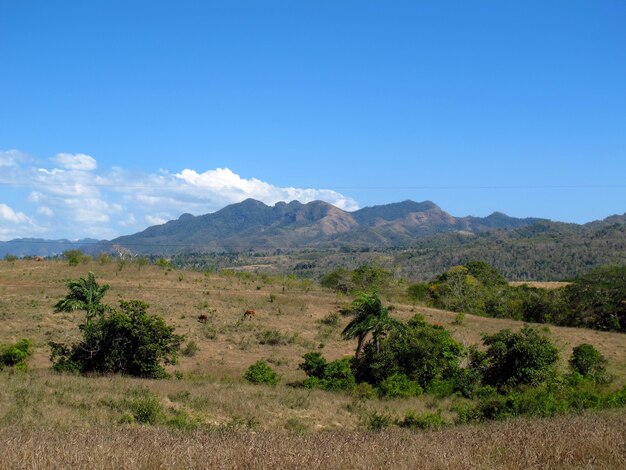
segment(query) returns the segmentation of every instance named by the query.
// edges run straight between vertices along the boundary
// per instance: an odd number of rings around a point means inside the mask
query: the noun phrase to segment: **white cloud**
[[[151,225],[161,225],[167,222],[169,220],[168,219],[156,216],[147,215],[146,217],[145,215],[145,220]]]
[[[8,150],[4,151],[0,151],[0,167],[11,167],[16,166],[23,161],[26,160],[26,155],[21,152],[17,150]]]
[[[80,153],[76,154],[63,153],[59,153],[52,159],[64,168],[70,170],[89,171],[97,169],[97,163],[95,159],[88,155]]]
[[[22,217],[21,231],[15,236],[30,236],[45,230],[50,238],[81,238],[87,236],[98,238],[109,238],[146,229],[146,224],[154,225],[178,218],[183,212],[198,215],[214,212],[230,204],[253,198],[270,205],[283,201],[297,200],[303,203],[321,199],[345,210],[357,210],[357,201],[329,189],[282,187],[254,178],[244,178],[228,168],[217,168],[200,172],[188,168],[174,174],[162,169],[156,173],[130,172],[119,167],[106,171],[98,169],[96,161],[90,155],[59,153],[52,160],[63,168],[57,168],[31,164],[17,151],[0,152],[0,163],[14,165],[0,179],[19,183],[19,187],[28,190],[24,196],[26,201],[11,217]],[[0,199],[4,189],[0,185]],[[5,217],[10,213],[5,206]],[[41,221],[35,222],[36,217],[42,217]]]
[[[7,222],[19,224],[20,223],[29,223],[30,219],[26,215],[21,212],[15,212],[12,208],[5,204],[0,204],[0,220]]]
[[[42,206],[37,208],[37,213],[38,213],[47,217],[51,217],[54,215],[54,211],[48,207],[44,206]]]
[[[44,233],[43,229],[35,224],[32,219],[22,212],[18,211],[3,203],[0,203],[0,240],[9,240],[14,238],[30,236],[37,234]]]

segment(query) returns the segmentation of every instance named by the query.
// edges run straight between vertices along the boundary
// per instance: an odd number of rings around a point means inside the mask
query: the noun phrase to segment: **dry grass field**
[[[63,262],[5,261],[0,262],[0,345],[27,337],[33,340],[36,348],[27,372],[0,371],[0,468],[237,468],[372,468],[393,466],[399,468],[626,468],[626,412],[622,410],[543,420],[521,420],[477,426],[460,426],[427,432],[406,432],[396,429],[374,433],[366,431],[364,424],[373,413],[399,419],[409,410],[435,412],[452,422],[452,398],[443,400],[425,396],[410,399],[364,400],[345,394],[295,388],[287,384],[305,378],[298,366],[304,353],[317,349],[331,360],[353,353],[355,344],[339,339],[344,319],[335,327],[321,321],[351,299],[308,282],[283,277],[220,275],[172,270],[151,266],[90,263],[72,267]],[[116,306],[119,299],[142,299],[151,305],[150,312],[160,314],[199,348],[195,354],[181,357],[178,365],[169,368],[179,379],[147,380],[124,377],[80,377],[56,374],[50,370],[48,341],[71,341],[78,338],[83,313],[53,313],[53,304],[66,293],[64,279],[83,277],[92,270],[100,283],[111,284],[104,301]],[[561,349],[562,368],[575,345],[585,342],[593,344],[606,356],[617,387],[626,383],[626,336],[582,329],[541,326]],[[386,300],[395,306],[394,315],[404,320],[419,312],[430,322],[442,324],[466,345],[479,343],[481,335],[505,328],[520,329],[521,322],[466,315],[461,325],[454,325],[455,313],[413,306],[397,298]],[[241,379],[247,367],[259,359],[267,360],[281,375],[281,383],[275,387],[249,385]],[[124,424],[129,407],[141,400],[153,400],[158,406],[160,426]],[[242,318],[248,308],[257,311],[253,319]],[[198,322],[199,315],[206,315],[206,322]]]

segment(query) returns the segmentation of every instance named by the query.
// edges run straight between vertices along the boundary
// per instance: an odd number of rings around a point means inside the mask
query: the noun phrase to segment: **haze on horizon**
[[[0,103],[0,241],[21,237],[62,238],[111,238],[180,217],[181,213],[205,214],[250,197],[265,202],[324,200],[345,210],[406,200],[431,200],[454,216],[484,216],[497,211],[516,217],[535,217],[582,223],[626,212],[626,28],[626,3],[615,0],[600,2],[531,1],[522,3],[392,2],[198,2],[183,5],[168,1],[107,2],[99,4],[71,1],[5,2],[0,8]]]

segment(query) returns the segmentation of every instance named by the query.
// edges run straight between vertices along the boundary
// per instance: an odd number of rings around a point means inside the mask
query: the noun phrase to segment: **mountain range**
[[[153,226],[134,234],[97,242],[92,239],[74,241],[64,240],[20,239],[0,243],[0,256],[11,254],[18,256],[34,255],[45,256],[59,254],[66,250],[79,248],[88,253],[113,251],[113,245],[119,245],[137,254],[156,255],[171,255],[185,253],[263,252],[279,249],[299,250],[303,249],[328,250],[348,248],[352,250],[418,247],[432,248],[445,245],[447,251],[475,240],[483,245],[490,240],[494,247],[502,243],[503,237],[511,242],[528,239],[534,247],[541,245],[543,240],[561,241],[566,240],[581,246],[609,237],[606,243],[614,245],[626,226],[626,215],[618,215],[583,225],[562,223],[538,218],[516,218],[497,212],[485,217],[454,217],[430,201],[419,202],[409,201],[375,206],[349,212],[322,201],[315,201],[305,204],[295,201],[288,203],[282,202],[269,206],[257,200],[248,199],[242,202],[230,205],[214,213],[196,216],[186,214],[164,224]],[[620,248],[616,246],[611,249],[611,253],[621,253]]]
[[[242,202],[230,205],[214,213],[197,216],[186,214],[164,224],[150,227],[136,234],[116,238],[108,243],[122,246],[134,252],[149,254],[169,254],[181,252],[228,252],[259,251],[277,249],[329,248],[347,245],[354,247],[396,247],[407,246],[417,239],[443,233],[455,232],[470,235],[497,228],[515,228],[531,225],[542,220],[533,218],[521,219],[509,217],[501,213],[494,213],[487,217],[454,217],[430,201],[419,202],[407,201],[364,208],[353,212],[347,212],[321,200],[304,204],[297,201],[288,203],[280,202],[272,207],[253,199],[248,199]]]

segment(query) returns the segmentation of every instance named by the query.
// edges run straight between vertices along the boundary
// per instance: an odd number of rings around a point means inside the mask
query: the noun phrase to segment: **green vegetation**
[[[603,330],[626,332],[626,267],[607,267],[599,268],[574,280],[568,286],[551,290],[525,286],[514,287],[507,284],[501,274],[485,263],[473,261],[463,266],[456,266],[439,275],[431,283],[410,285],[406,293],[414,302],[422,301],[434,307],[459,312],[465,312],[485,316],[516,319],[530,322],[549,323],[564,326],[586,327]]]
[[[69,266],[76,266],[82,263],[86,263],[92,258],[89,256],[84,254],[81,250],[75,249],[70,249],[72,250],[67,250],[63,252],[63,256],[68,262]]]
[[[17,369],[26,369],[26,360],[32,355],[33,351],[32,341],[28,339],[22,339],[12,345],[0,346],[0,371],[5,367],[13,367]]]
[[[517,334],[507,329],[492,335],[484,335],[483,342],[487,349],[483,361],[474,360],[474,362],[485,362],[479,366],[484,367],[483,374],[483,381],[486,385],[490,385],[503,390],[508,390],[521,385],[527,385],[536,386],[546,381],[548,377],[554,374],[554,367],[558,357],[558,350],[547,337],[540,335],[536,329],[524,327]]]
[[[250,366],[246,371],[244,377],[249,383],[257,384],[276,385],[279,381],[279,376],[265,361],[259,360]]]
[[[574,372],[580,374],[583,378],[588,378],[601,383],[609,382],[610,378],[606,372],[606,368],[607,361],[603,355],[595,348],[592,345],[584,343],[577,346],[573,349],[572,355],[569,360],[570,366]]]
[[[379,349],[382,336],[387,332],[399,326],[398,322],[389,316],[389,308],[383,306],[381,301],[375,291],[369,294],[358,292],[356,298],[349,307],[342,309],[341,314],[345,316],[349,316],[353,317],[342,332],[343,339],[357,339],[357,346],[354,358],[358,359],[365,340],[368,334],[372,333],[374,343],[377,349]]]
[[[175,364],[183,337],[174,333],[174,327],[168,326],[160,316],[147,314],[148,305],[140,300],[120,301],[120,310],[113,309],[100,302],[108,289],[108,285],[98,286],[93,273],[89,272],[87,279],[71,280],[66,283],[70,293],[55,305],[55,311],[70,311],[82,309],[86,311],[86,324],[81,325],[83,340],[71,346],[54,342],[50,343],[52,351],[51,357],[55,370],[85,373],[91,372],[104,373],[119,373],[142,377],[160,378],[166,375],[162,364]]]
[[[86,311],[86,317],[88,325],[96,315],[101,315],[106,311],[106,306],[100,302],[108,290],[110,285],[98,285],[93,272],[89,272],[87,278],[80,278],[77,280],[70,280],[66,281],[66,285],[70,293],[64,297],[55,304],[55,312],[70,312],[78,310],[82,310]]]

